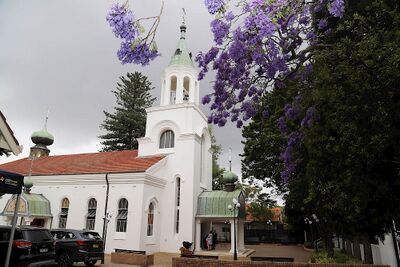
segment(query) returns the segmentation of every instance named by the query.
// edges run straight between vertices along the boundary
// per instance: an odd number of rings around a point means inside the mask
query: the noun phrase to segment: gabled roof
[[[5,117],[1,111],[0,112],[0,149],[4,149],[7,152],[11,152],[15,155],[17,155],[21,153],[22,152],[22,148],[15,137],[13,132],[7,122]],[[3,135],[4,140],[7,144],[6,147],[2,147],[1,145],[1,141]]]
[[[32,167],[32,175],[60,175],[83,174],[110,173],[127,173],[144,172],[165,157],[161,156],[145,157],[138,157],[138,150],[126,150],[124,151],[102,152],[92,153],[76,154],[52,156],[42,157],[34,160]],[[0,169],[21,174],[27,176],[31,166],[31,160],[27,158],[26,158],[0,165]]]

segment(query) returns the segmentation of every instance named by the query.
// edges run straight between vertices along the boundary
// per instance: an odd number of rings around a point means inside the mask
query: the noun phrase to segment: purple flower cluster
[[[136,45],[135,46],[135,43],[126,42],[126,41],[121,43],[121,46],[117,53],[117,55],[122,64],[131,63],[135,64],[139,64],[143,66],[148,65],[150,61],[157,57],[159,55],[155,49],[153,49],[149,48],[148,44],[144,43],[140,43]]]
[[[344,0],[333,0],[330,4],[329,12],[332,16],[337,17],[342,17],[344,13],[345,6],[344,5]]]
[[[127,9],[126,7],[118,4],[114,4],[107,15],[106,19],[111,27],[116,37],[130,41],[134,40],[137,34],[137,32],[133,25],[134,20],[134,16],[132,11]]]
[[[266,88],[284,88],[283,81],[287,78],[306,79],[312,68],[304,50],[317,43],[318,37],[313,30],[313,12],[331,9],[333,17],[339,15],[344,9],[343,1],[335,0],[300,1],[282,0],[271,1],[257,0],[250,0],[246,1],[230,0],[242,10],[224,10],[227,0],[204,0],[210,14],[220,13],[211,23],[211,30],[214,36],[215,46],[205,54],[201,53],[195,58],[200,68],[199,79],[203,79],[207,72],[211,69],[216,70],[216,80],[213,87],[213,93],[207,96],[205,103],[210,103],[212,112],[209,121],[219,125],[225,124],[228,118],[233,122],[249,120],[255,115],[262,95]],[[294,104],[285,111],[286,118],[290,120],[298,119],[301,110]],[[316,22],[326,31],[327,18],[323,18]],[[297,74],[293,74],[292,69],[298,69]],[[236,125],[241,126],[242,122]],[[283,123],[279,124],[284,128]]]
[[[224,5],[225,5],[225,1],[223,0],[204,0],[204,2],[207,8],[209,13],[211,14],[215,14],[223,9]]]
[[[150,61],[157,57],[159,55],[154,44],[150,44],[146,43],[146,40],[141,38],[138,28],[141,27],[137,24],[135,24],[134,15],[132,11],[128,9],[126,5],[113,4],[106,18],[116,37],[122,39],[120,47],[117,53],[118,58],[122,64],[130,63],[143,65],[148,65]]]

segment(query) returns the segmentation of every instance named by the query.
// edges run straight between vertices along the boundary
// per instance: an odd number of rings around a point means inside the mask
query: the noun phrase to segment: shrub
[[[358,264],[362,263],[362,262],[355,258],[351,256],[335,251],[333,258],[332,257],[328,257],[328,253],[326,251],[322,251],[320,252],[314,252],[311,257],[311,262],[316,263],[343,263]]]

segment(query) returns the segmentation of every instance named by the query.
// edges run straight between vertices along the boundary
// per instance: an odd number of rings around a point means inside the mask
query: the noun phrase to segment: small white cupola
[[[199,83],[197,79],[198,75],[198,71],[194,66],[192,58],[192,54],[188,49],[186,43],[186,30],[187,28],[184,21],[180,27],[181,35],[178,45],[171,59],[169,66],[164,71],[161,78],[161,106],[188,103],[199,104]]]

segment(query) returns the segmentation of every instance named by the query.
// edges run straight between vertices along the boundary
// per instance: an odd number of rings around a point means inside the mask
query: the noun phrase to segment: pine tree
[[[106,117],[100,127],[106,131],[105,135],[100,135],[102,147],[102,151],[110,151],[136,149],[138,148],[137,138],[144,136],[146,123],[146,108],[151,107],[156,98],[152,98],[150,91],[152,90],[151,83],[146,76],[138,72],[133,73],[127,73],[126,77],[121,76],[115,91],[112,91],[116,98],[116,106],[113,113],[103,111]]]

